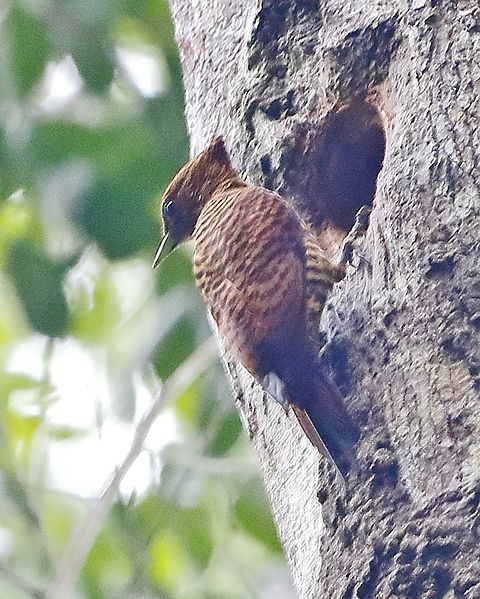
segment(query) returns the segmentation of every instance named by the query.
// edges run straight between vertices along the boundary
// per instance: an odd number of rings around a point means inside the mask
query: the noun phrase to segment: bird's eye
[[[173,200],[167,200],[163,205],[163,214],[164,218],[171,219],[174,215],[176,208],[174,203]]]

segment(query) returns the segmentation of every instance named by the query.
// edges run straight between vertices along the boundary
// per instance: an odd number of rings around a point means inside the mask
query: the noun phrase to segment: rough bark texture
[[[188,121],[194,154],[216,134],[223,133],[235,165],[248,179],[279,191],[314,222],[327,247],[333,252],[351,224],[358,205],[374,201],[371,222],[356,265],[334,291],[322,322],[327,346],[323,357],[363,432],[358,452],[360,467],[343,490],[293,420],[263,395],[242,368],[230,362],[229,368],[246,428],[256,447],[280,535],[300,598],[480,597],[480,502],[479,331],[480,325],[478,152],[479,14],[477,0],[362,1],[358,0],[171,0],[184,74]]]

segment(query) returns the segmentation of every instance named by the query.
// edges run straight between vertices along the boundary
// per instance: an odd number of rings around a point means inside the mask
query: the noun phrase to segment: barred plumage
[[[346,273],[345,263],[334,264],[330,261],[326,253],[321,247],[317,238],[310,225],[303,220],[301,223],[306,256],[306,300],[307,304],[306,309],[307,329],[312,340],[316,345],[320,328],[320,321],[323,310],[329,294],[335,284],[343,279]]]
[[[280,339],[288,339],[304,320],[304,299],[303,295],[305,260],[298,220],[282,199],[269,192],[246,186],[234,187],[230,190],[215,193],[201,212],[192,235],[195,242],[194,257],[194,275],[208,307],[230,351],[249,371],[259,377],[267,374],[259,363],[256,349],[268,335],[274,334]]]
[[[222,140],[216,138],[209,147],[180,171],[165,192],[162,208],[165,236],[155,256],[154,267],[166,252],[189,238],[194,238],[194,273],[196,281],[227,348],[275,399],[284,405],[292,404],[294,412],[311,442],[330,458],[343,475],[349,470],[352,457],[352,446],[357,437],[357,430],[346,410],[338,390],[323,374],[318,361],[313,340],[317,335],[320,316],[331,287],[345,275],[345,263],[333,264],[321,249],[312,230],[279,195],[265,189],[245,184],[233,170]]]

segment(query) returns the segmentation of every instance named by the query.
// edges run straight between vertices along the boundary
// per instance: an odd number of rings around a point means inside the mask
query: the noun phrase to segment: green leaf
[[[87,30],[83,34],[77,46],[72,50],[72,54],[80,74],[88,89],[96,93],[103,93],[107,91],[113,79],[115,70],[114,65],[114,58],[113,51],[105,40],[104,33],[97,33]]]
[[[186,579],[192,578],[194,574],[190,560],[183,544],[173,530],[169,529],[164,531],[154,539],[150,547],[151,561],[151,575],[153,580],[166,589],[172,592],[176,591],[180,586],[184,584]]]
[[[191,383],[175,401],[175,411],[182,421],[185,421],[192,425],[197,425],[197,415],[196,413],[199,402],[199,398],[202,390],[202,387],[199,378]]]
[[[73,335],[88,342],[93,342],[104,341],[108,339],[112,329],[116,327],[120,317],[120,309],[117,290],[113,284],[107,272],[103,272],[95,282],[95,287],[93,291],[93,303],[90,298],[90,293],[83,289],[79,290],[77,294],[71,301],[71,318],[69,330]]]
[[[272,552],[281,553],[282,549],[273,523],[269,507],[266,501],[264,488],[258,480],[251,480],[243,489],[241,494],[234,507],[234,513],[238,523],[243,530],[267,546]]]
[[[146,7],[147,9],[144,19],[144,23],[150,34],[149,40],[159,45],[165,53],[169,63],[179,63],[178,56],[178,50],[175,43],[173,32],[173,25],[169,16],[170,10],[167,0],[156,0],[158,1],[148,3]],[[181,77],[176,76],[175,80],[179,82],[181,87]]]
[[[79,124],[59,121],[61,122],[38,122],[32,134],[31,142],[27,150],[41,168],[54,165],[63,162],[68,158],[82,158],[89,159],[99,171],[112,176],[117,173],[133,162],[140,161],[153,143],[144,122],[136,122],[134,126],[130,125],[98,127],[94,128]]]
[[[232,413],[234,409],[233,401],[231,397],[231,392],[224,378],[224,370],[218,362],[216,365],[205,372],[201,379],[203,387],[200,396],[200,400],[196,411],[199,430],[210,429],[212,421],[218,423],[218,427],[228,413]]]
[[[66,543],[71,530],[72,523],[83,513],[85,506],[78,500],[78,504],[70,497],[58,495],[54,492],[42,498],[42,531],[48,533],[49,540],[54,542],[59,551]]]
[[[19,297],[22,303],[31,326],[38,331],[49,336],[62,336],[66,331],[68,316],[68,311],[62,283],[65,266],[54,262],[37,247],[24,239],[13,242],[8,257],[7,270],[15,285]]]
[[[41,384],[39,380],[25,374],[7,373],[3,373],[0,379],[0,383],[1,395],[4,396],[15,390],[26,390],[38,388]]]
[[[144,186],[136,179],[127,175],[117,179],[99,181],[89,192],[83,207],[77,217],[77,221],[87,234],[96,241],[106,256],[111,259],[118,259],[127,257],[137,252],[144,247],[153,247],[157,236],[156,231],[157,226],[150,211],[150,199]]]
[[[75,439],[83,438],[89,433],[86,430],[67,426],[59,426],[49,425],[46,430],[50,439],[58,441],[70,440]]]
[[[37,416],[24,415],[10,408],[4,416],[6,425],[8,429],[9,437],[11,441],[13,450],[17,455],[19,459],[27,465],[28,457],[31,451],[33,438],[41,424],[41,419]]]
[[[171,522],[172,516],[176,509],[176,506],[166,500],[157,493],[152,493],[146,497],[136,506],[135,510],[137,526],[142,533],[146,537],[150,536],[157,526],[163,527],[167,522]]]
[[[171,289],[180,285],[185,284],[193,285],[193,277],[191,259],[186,252],[179,248],[170,254],[161,264],[157,270],[158,274],[157,283],[157,288],[160,294],[162,294]],[[152,259],[153,261],[153,252]]]
[[[8,198],[17,188],[18,182],[15,170],[15,158],[13,154],[10,150],[9,145],[6,139],[4,130],[0,127],[0,163],[1,167],[0,176],[0,204]]]
[[[6,493],[12,500],[17,509],[23,516],[29,525],[34,528],[38,528],[39,524],[38,516],[33,510],[30,503],[30,500],[23,485],[17,477],[16,473],[11,471],[8,469],[3,469],[2,473],[3,477],[3,483]]]
[[[156,530],[161,531],[170,530],[182,547],[182,552],[200,569],[206,568],[212,554],[214,545],[212,536],[211,511],[207,505],[199,505],[189,508],[183,508],[154,495],[146,498],[136,507],[137,519],[137,528],[142,529],[144,537],[150,537]],[[165,541],[161,533],[156,536],[157,541],[160,537],[162,546]]]
[[[242,428],[240,420],[236,411],[232,410],[227,413],[217,428],[213,438],[207,447],[207,452],[214,456],[221,456],[228,452],[237,440],[242,431]]]
[[[176,370],[195,349],[197,342],[196,328],[190,317],[184,317],[177,322],[161,344],[154,358],[154,366],[160,377],[165,380]]]
[[[127,582],[131,572],[131,563],[122,539],[111,530],[110,522],[109,521],[96,539],[93,547],[89,554],[84,566],[82,578],[89,591],[88,597],[118,597],[121,589]]]
[[[150,4],[149,0],[118,0],[121,11],[128,15],[135,17],[140,17],[142,16],[146,6]],[[160,2],[164,2],[164,0],[160,0]]]
[[[4,272],[0,271],[0,345],[5,347],[9,344],[19,340],[28,332],[28,327],[25,316],[16,296],[13,282],[6,275]],[[5,372],[0,378],[8,385]]]
[[[213,551],[213,546],[212,531],[210,513],[205,507],[200,505],[189,509],[179,510],[176,523],[176,529],[182,542],[187,549],[189,555],[196,563],[200,569],[206,569]]]
[[[35,226],[34,221],[34,215],[31,204],[27,199],[24,198],[20,201],[7,201],[0,206],[0,261],[3,262],[6,247],[12,239],[25,236],[27,232],[34,233]]]
[[[44,24],[25,11],[16,3],[11,10],[7,19],[7,26],[10,34],[11,46],[11,56],[13,71],[19,93],[24,96],[28,94],[43,74],[50,51],[50,45]]]
[[[178,509],[173,515],[173,520],[169,522],[168,527],[162,527],[161,531],[154,539],[150,546],[151,558],[151,572],[152,578],[165,588],[172,591],[177,589],[189,579],[193,580],[198,578],[198,571],[202,571],[208,566],[213,550],[213,542],[211,534],[210,516],[207,510],[202,507],[197,507],[189,509]]]

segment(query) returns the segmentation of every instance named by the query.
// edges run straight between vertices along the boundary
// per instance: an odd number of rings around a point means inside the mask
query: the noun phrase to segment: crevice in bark
[[[372,205],[375,195],[377,177],[382,167],[385,154],[386,139],[384,129],[379,111],[367,101],[356,100],[349,104],[335,107],[318,125],[301,124],[287,142],[288,146],[282,159],[286,193],[294,198],[299,208],[317,228],[322,243],[328,251],[331,247],[335,251],[343,238],[353,225],[356,213],[362,205]]]

